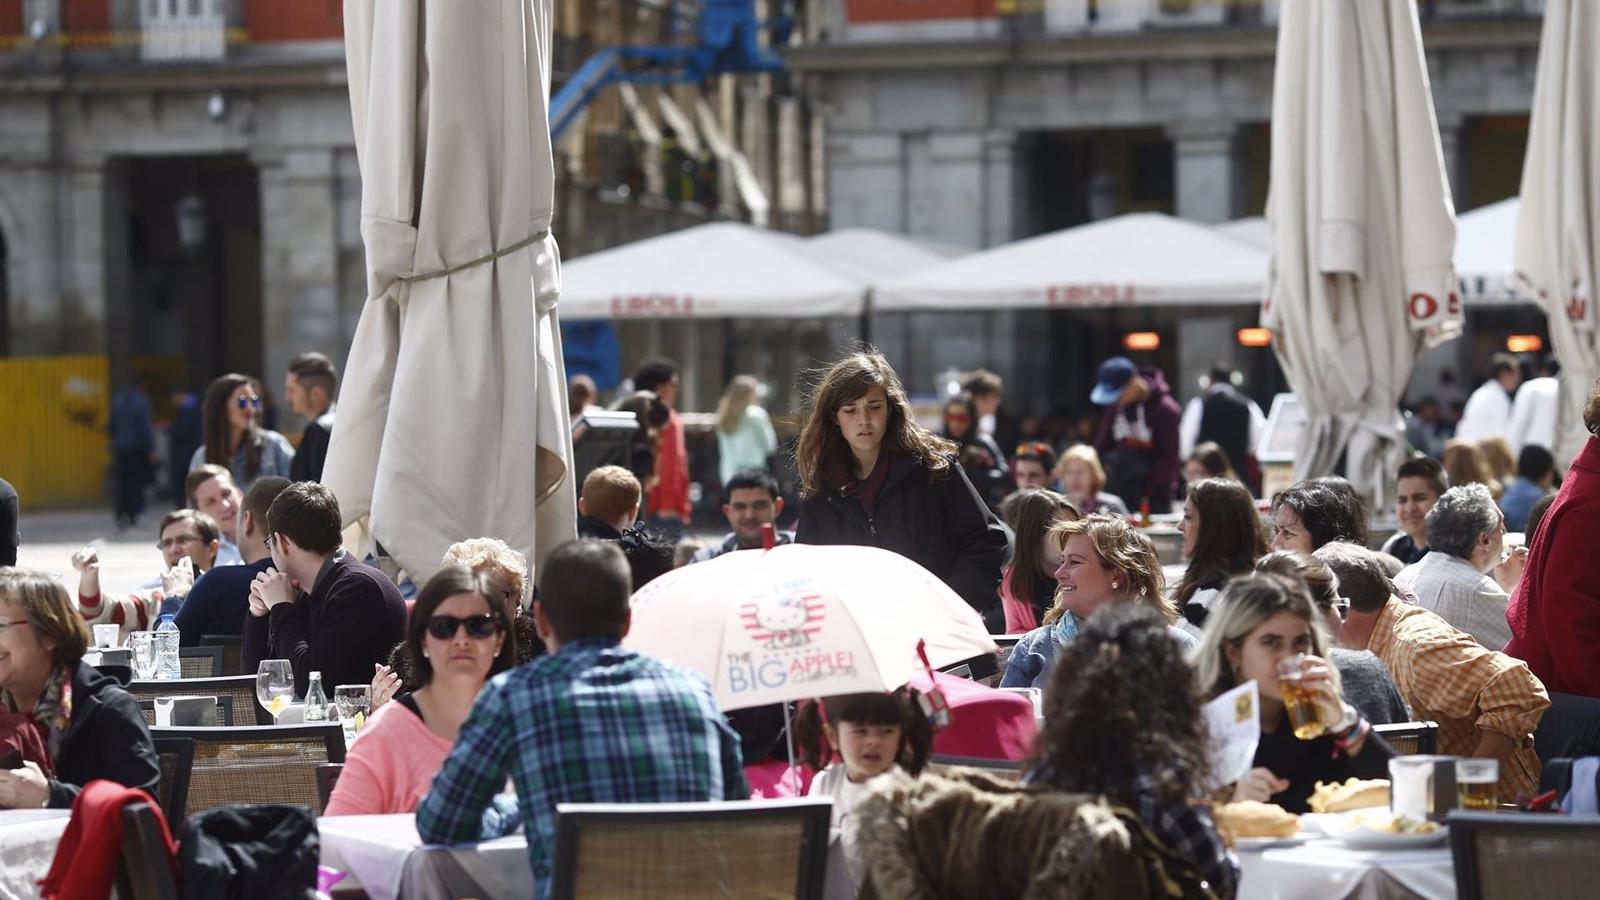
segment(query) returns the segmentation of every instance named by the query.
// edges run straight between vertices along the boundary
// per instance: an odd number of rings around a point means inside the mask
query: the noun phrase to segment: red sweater
[[[689,478],[686,445],[682,422],[677,411],[669,407],[669,417],[660,434],[656,468],[657,484],[650,490],[646,507],[648,515],[680,518],[686,523],[691,519],[692,507],[689,492]]]
[[[1600,566],[1593,558],[1596,536],[1600,531],[1600,438],[1589,438],[1570,467],[1566,479],[1533,538],[1524,572],[1506,610],[1512,637],[1503,652],[1524,660],[1549,691],[1600,698],[1600,605]]]
[[[47,900],[110,896],[122,856],[123,824],[122,812],[126,805],[142,800],[156,806],[155,800],[146,792],[103,779],[92,781],[85,786],[74,801],[70,821],[59,843],[48,874],[40,882],[41,896]],[[176,847],[164,818],[156,807],[169,862],[175,857]]]

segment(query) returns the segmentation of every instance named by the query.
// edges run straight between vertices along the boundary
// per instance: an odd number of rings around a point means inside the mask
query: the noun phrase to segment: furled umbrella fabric
[[[1414,4],[1409,0],[1378,0],[1358,3],[1289,3],[1281,9],[1273,102],[1271,181],[1266,214],[1271,223],[1273,262],[1262,322],[1273,330],[1276,353],[1309,418],[1297,454],[1297,477],[1330,475],[1343,455],[1349,480],[1379,509],[1388,504],[1389,482],[1406,448],[1396,408],[1420,349],[1459,330],[1459,302],[1452,265],[1455,225]]]
[[[1587,436],[1582,423],[1584,397],[1600,372],[1600,339],[1597,335],[1594,291],[1600,272],[1600,122],[1600,5],[1588,0],[1552,0],[1546,5],[1527,150],[1525,156],[1515,256],[1517,270],[1547,310],[1552,347],[1561,364],[1556,432],[1556,457],[1563,466],[1577,454]]]
[[[362,183],[361,227],[366,249],[368,296],[349,355],[340,406],[323,480],[338,496],[346,527],[360,526],[419,581],[434,572],[447,546],[463,538],[492,535],[536,558],[575,532],[569,432],[556,305],[559,288],[559,251],[550,232],[554,178],[547,122],[551,20],[549,0],[485,0],[466,4],[433,0],[346,0],[345,26],[351,100]]]

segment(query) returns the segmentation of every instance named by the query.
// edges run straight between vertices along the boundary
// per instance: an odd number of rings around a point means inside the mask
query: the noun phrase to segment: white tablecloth
[[[1331,839],[1318,839],[1299,846],[1238,853],[1242,871],[1237,900],[1369,900],[1422,897],[1428,900],[1453,900],[1457,896],[1451,852],[1447,843],[1427,849],[1372,851],[1352,850]]]
[[[0,900],[18,900],[39,897],[37,882],[49,869],[62,834],[70,820],[70,811],[62,809],[42,810],[0,810]]]
[[[423,900],[463,897],[532,897],[533,883],[524,836],[516,835],[468,846],[423,846],[411,814],[400,815],[325,817],[319,819],[322,864],[351,874],[373,900],[392,900],[401,896]],[[348,879],[338,887],[351,886]]]

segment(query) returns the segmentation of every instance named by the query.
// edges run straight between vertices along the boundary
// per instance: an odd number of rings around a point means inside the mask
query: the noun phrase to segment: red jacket
[[[1600,565],[1594,558],[1596,535],[1600,533],[1600,438],[1590,438],[1572,463],[1565,480],[1534,537],[1522,576],[1506,610],[1512,638],[1503,652],[1524,660],[1549,691],[1600,698],[1600,577]]]
[[[669,417],[660,434],[656,468],[657,484],[650,490],[646,507],[647,515],[681,518],[686,523],[691,519],[692,507],[689,492],[689,478],[687,452],[682,422],[677,411],[669,408]]]
[[[145,791],[127,787],[109,780],[95,780],[85,786],[74,801],[70,821],[59,843],[48,874],[40,881],[41,895],[45,900],[110,897],[122,856],[123,826],[123,808],[130,803],[144,801],[157,808],[169,863],[176,856],[176,846],[153,798]]]

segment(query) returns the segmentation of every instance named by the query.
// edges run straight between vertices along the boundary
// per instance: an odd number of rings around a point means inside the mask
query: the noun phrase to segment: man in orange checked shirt
[[[654,392],[668,409],[668,421],[660,432],[656,466],[656,484],[649,490],[646,500],[646,522],[662,531],[675,542],[682,536],[691,519],[692,507],[689,492],[688,458],[682,422],[676,408],[681,375],[675,362],[662,358],[652,358],[642,362],[634,376],[634,389]]]

